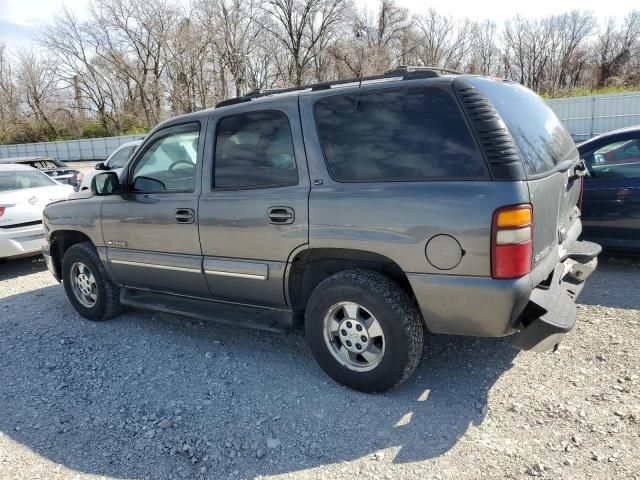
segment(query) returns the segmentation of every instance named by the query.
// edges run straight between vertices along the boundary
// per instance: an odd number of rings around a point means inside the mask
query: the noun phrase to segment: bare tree
[[[470,56],[477,26],[469,19],[456,20],[452,17],[441,14],[431,7],[424,15],[416,17],[416,23],[420,33],[421,43],[418,53],[423,65],[435,66],[456,69],[463,69]]]
[[[203,24],[193,20],[194,16],[190,16],[181,20],[175,32],[167,43],[165,51],[166,58],[166,88],[172,111],[176,113],[187,113],[212,106],[215,101],[221,96],[216,83],[215,57],[214,48],[208,35],[203,35]]]
[[[19,50],[16,56],[16,67],[15,76],[16,86],[28,115],[33,117],[39,126],[45,129],[53,137],[58,136],[52,117],[58,107],[53,103],[56,96],[56,64],[46,59],[40,58],[32,51]]]
[[[41,42],[53,58],[57,60],[59,80],[69,88],[74,90],[75,109],[81,117],[85,117],[85,110],[97,113],[98,120],[105,130],[118,130],[118,107],[114,100],[114,89],[118,88],[117,81],[113,76],[108,68],[104,68],[104,63],[97,61],[95,54],[96,45],[92,41],[93,37],[91,33],[95,27],[94,23],[82,22],[64,6],[61,13],[53,18],[51,22],[45,26]]]
[[[263,27],[269,31],[277,41],[283,45],[289,54],[288,79],[292,84],[298,86],[302,84],[320,50],[319,45],[328,46],[329,41],[334,39],[345,21],[348,10],[345,0],[267,0],[262,4],[262,8],[271,21],[263,23]]]
[[[557,40],[554,50],[554,67],[551,73],[554,87],[564,88],[576,85],[586,66],[587,54],[586,41],[593,34],[596,24],[593,14],[589,12],[574,11],[554,17],[555,26],[554,35]]]
[[[499,62],[500,50],[497,44],[498,36],[498,31],[497,26],[493,21],[486,20],[476,25],[472,51],[472,59],[468,68],[470,73],[478,73],[484,75],[498,74],[499,69]]]
[[[201,0],[197,5],[198,14],[202,19],[202,25],[209,34],[222,64],[229,72],[233,80],[235,96],[239,96],[245,93],[246,86],[247,66],[249,58],[258,47],[257,41],[261,32],[261,27],[257,17],[262,13],[258,8],[254,0]]]
[[[597,86],[603,86],[610,77],[616,77],[622,75],[625,66],[632,58],[640,53],[640,10],[635,10],[626,16],[621,26],[617,27],[617,23],[614,18],[609,19],[600,35],[599,35],[596,47],[597,67],[597,78],[596,82]]]
[[[9,133],[12,127],[18,120],[20,115],[19,108],[19,99],[12,72],[12,67],[6,51],[6,46],[0,43],[0,140],[5,139]]]
[[[92,32],[97,55],[110,65],[126,81],[131,107],[139,106],[142,110],[147,124],[152,126],[163,118],[163,98],[161,81],[165,66],[164,48],[175,29],[179,16],[178,9],[166,0],[94,0],[89,11],[96,27]]]

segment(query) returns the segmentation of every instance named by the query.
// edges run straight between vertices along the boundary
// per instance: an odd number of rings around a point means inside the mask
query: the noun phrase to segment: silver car
[[[44,239],[42,221],[42,211],[49,202],[65,199],[73,190],[72,186],[59,183],[40,171],[28,166],[10,164],[0,166],[0,258],[34,255],[40,254]]]
[[[64,184],[76,185],[80,174],[79,170],[71,168],[61,161],[45,156],[35,156],[31,157],[20,157],[4,158],[0,159],[0,164],[17,164],[31,167],[43,172],[57,181]]]
[[[78,175],[79,183],[77,190],[85,190],[90,188],[91,182],[94,176],[101,171],[115,171],[119,176],[127,162],[135,150],[137,146],[141,144],[143,140],[137,140],[122,144],[122,145],[112,152],[105,162],[96,164],[95,171]]]

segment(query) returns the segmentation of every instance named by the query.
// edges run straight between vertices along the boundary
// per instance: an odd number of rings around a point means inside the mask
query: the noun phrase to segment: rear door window
[[[340,182],[415,181],[433,180],[478,179],[487,178],[486,166],[455,100],[445,89],[424,86],[367,91],[324,97],[316,102],[315,111],[318,132],[329,171],[333,179]]]
[[[528,177],[543,174],[554,169],[557,164],[573,156],[577,158],[576,147],[569,133],[550,107],[536,94],[530,90],[516,83],[499,81],[481,77],[468,79],[471,83],[482,91],[490,101],[505,123],[513,138],[519,150]]]
[[[282,111],[258,111],[224,117],[218,124],[215,149],[214,170],[214,189],[251,189],[290,186],[298,184],[298,175],[290,125],[287,117]]]

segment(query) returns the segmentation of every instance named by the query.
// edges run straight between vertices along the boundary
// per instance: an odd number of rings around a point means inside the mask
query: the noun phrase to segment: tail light
[[[0,207],[0,217],[4,214],[5,210],[5,207]]]
[[[494,212],[492,228],[492,250],[491,254],[492,266],[492,277],[498,279],[508,279],[521,277],[531,272],[532,256],[533,222],[531,204],[520,205],[500,208]]]

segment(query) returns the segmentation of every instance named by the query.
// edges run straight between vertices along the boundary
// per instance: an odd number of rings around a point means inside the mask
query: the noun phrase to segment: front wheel
[[[62,281],[68,297],[76,310],[84,317],[90,320],[99,321],[106,320],[116,315],[121,309],[119,298],[119,288],[111,282],[93,245],[89,242],[81,242],[73,245],[66,251],[62,260]]]
[[[329,277],[319,284],[310,296],[305,315],[305,335],[315,358],[326,373],[338,382],[354,389],[366,392],[379,392],[387,390],[407,379],[419,364],[423,345],[423,329],[421,317],[407,294],[393,281],[381,274],[367,270],[345,270]]]

